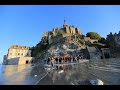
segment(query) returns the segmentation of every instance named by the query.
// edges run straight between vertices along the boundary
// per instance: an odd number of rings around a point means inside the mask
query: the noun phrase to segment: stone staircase
[[[92,47],[87,46],[88,51],[90,55],[90,58],[93,59],[100,59],[100,55],[101,57],[100,52],[95,48],[97,47],[92,46]]]

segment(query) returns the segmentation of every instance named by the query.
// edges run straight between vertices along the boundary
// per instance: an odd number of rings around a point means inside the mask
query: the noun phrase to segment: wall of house
[[[33,58],[34,57],[20,57],[19,60],[18,64],[20,65],[21,64],[30,64],[32,62]],[[28,63],[25,62],[29,61],[28,62]]]
[[[16,49],[10,48],[8,51],[8,59],[9,59],[17,57],[21,57],[26,56],[26,55],[31,56],[31,50],[25,49]]]

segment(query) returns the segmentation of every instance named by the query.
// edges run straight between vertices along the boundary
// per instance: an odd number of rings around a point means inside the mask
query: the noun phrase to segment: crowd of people
[[[46,59],[44,63],[50,65],[54,66],[52,65],[55,64],[59,64],[70,63],[79,62],[80,59],[84,59],[83,58],[82,56],[77,56],[79,57],[53,57],[55,58],[51,57],[48,57],[47,61]]]

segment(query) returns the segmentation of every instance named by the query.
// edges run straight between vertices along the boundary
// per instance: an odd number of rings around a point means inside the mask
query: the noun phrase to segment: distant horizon
[[[3,55],[7,54],[7,51],[10,46],[14,44],[20,45],[33,47],[34,46],[38,43],[39,43],[44,32],[51,31],[52,31],[53,28],[58,27],[62,27],[64,21],[64,17],[69,25],[73,25],[78,28],[79,28],[83,35],[86,35],[87,32],[96,32],[102,36],[100,37],[102,37],[106,38],[109,33],[112,32],[114,35],[115,31],[117,34],[120,30],[120,6],[118,5],[1,5],[0,8],[0,13],[1,11],[0,18],[0,30],[2,31],[0,37],[1,44],[0,51],[0,62],[2,62],[3,56]]]

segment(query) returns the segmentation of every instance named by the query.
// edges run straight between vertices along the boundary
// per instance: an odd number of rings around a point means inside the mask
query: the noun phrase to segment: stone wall
[[[15,57],[17,58],[12,58],[7,60],[7,65],[17,65],[19,61],[19,57]]]
[[[76,32],[74,27],[70,27],[70,33],[71,33],[75,34]]]
[[[90,37],[84,37],[85,42],[86,41],[90,41]]]
[[[98,40],[96,39],[90,39],[90,37],[84,37],[85,42],[86,41],[90,41],[91,43],[98,42]]]
[[[21,65],[19,64],[30,64],[34,58],[32,57],[20,57],[19,60],[18,64]],[[27,63],[27,62],[28,62],[29,63]]]
[[[87,49],[89,53],[90,57],[90,59],[100,59],[101,58],[101,54],[100,53],[95,47],[91,47],[87,46]]]
[[[7,65],[15,65],[28,64],[32,63],[32,60],[35,58],[31,57],[15,57],[17,58],[12,58],[7,60]]]
[[[92,39],[90,41],[91,43],[98,42],[98,40]]]
[[[101,51],[102,55],[101,59],[106,58],[110,58],[111,57],[109,48],[101,48]]]

